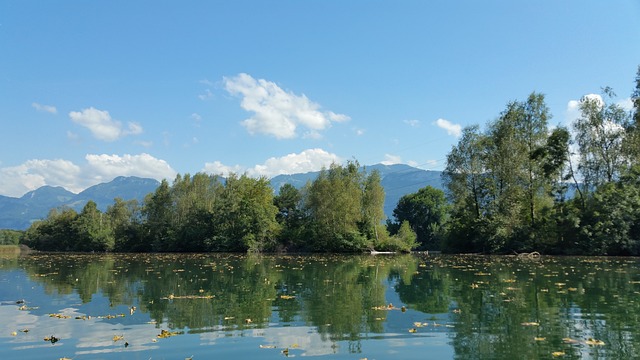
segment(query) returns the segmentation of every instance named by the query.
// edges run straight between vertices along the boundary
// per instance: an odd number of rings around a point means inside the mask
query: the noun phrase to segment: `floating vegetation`
[[[44,341],[48,342],[52,342],[50,343],[53,344],[57,343],[60,339],[54,336],[44,337]]]
[[[183,334],[183,332],[179,331],[172,332],[162,329],[160,335],[159,333],[156,337],[161,339],[170,337]]]
[[[216,296],[212,295],[188,295],[178,296],[171,294],[167,297],[163,297],[160,299],[167,300],[190,299],[212,299]]]

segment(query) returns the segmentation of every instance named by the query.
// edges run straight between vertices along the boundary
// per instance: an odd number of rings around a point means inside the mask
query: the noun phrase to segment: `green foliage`
[[[344,167],[333,163],[329,169],[323,169],[315,180],[306,186],[303,199],[303,208],[307,217],[307,228],[305,232],[312,243],[306,246],[313,251],[333,251],[348,252],[361,251],[373,248],[377,239],[381,236],[387,236],[380,233],[383,216],[383,210],[384,192],[380,184],[380,176],[376,171],[368,175],[361,170],[357,162],[350,162]]]
[[[13,230],[5,229],[0,229],[0,245],[18,245],[23,237],[24,235],[24,231]]]
[[[400,233],[403,225],[406,221],[417,236],[417,241],[421,249],[440,250],[440,244],[443,233],[443,227],[448,211],[448,205],[446,201],[445,193],[441,190],[428,186],[418,190],[418,192],[406,195],[401,198],[393,212],[395,221],[389,224],[389,229],[392,234]]]

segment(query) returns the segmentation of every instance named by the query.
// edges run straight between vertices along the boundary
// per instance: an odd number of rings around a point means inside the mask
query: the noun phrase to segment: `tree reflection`
[[[191,333],[218,332],[236,334],[240,331],[273,327],[310,327],[316,329],[321,341],[332,343],[346,342],[351,352],[362,352],[363,341],[383,337],[399,328],[406,337],[415,320],[425,321],[435,331],[447,332],[456,357],[467,359],[503,358],[549,358],[553,352],[562,352],[569,357],[594,357],[633,358],[640,350],[640,331],[635,327],[640,318],[640,303],[636,300],[640,289],[640,269],[637,258],[546,258],[537,261],[512,257],[402,255],[398,256],[352,256],[338,255],[286,256],[243,254],[171,254],[119,255],[34,254],[29,256],[2,260],[2,271],[21,268],[52,297],[76,294],[83,303],[91,303],[97,294],[106,298],[113,311],[135,310],[155,322],[157,327],[167,327]],[[400,301],[393,309],[403,306],[412,314],[392,316],[386,307],[396,296]],[[589,345],[588,339],[602,340],[605,345]]]

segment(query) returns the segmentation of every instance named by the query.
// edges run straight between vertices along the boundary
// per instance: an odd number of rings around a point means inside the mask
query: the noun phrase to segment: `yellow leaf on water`
[[[535,337],[534,340],[537,341],[544,341],[547,339],[544,337]]]
[[[555,351],[557,352],[553,352],[552,355],[553,357],[557,357],[564,356],[565,354],[564,352],[560,351]]]
[[[113,341],[116,342],[124,339],[124,336],[122,335],[116,335],[113,337]]]
[[[580,341],[570,338],[564,338],[562,339],[564,343],[569,344],[578,344],[579,342]]]
[[[592,346],[603,346],[605,345],[604,341],[591,338],[585,341],[586,344]]]
[[[536,322],[524,322],[522,323],[521,324],[521,325],[526,326],[539,326],[540,324]]]

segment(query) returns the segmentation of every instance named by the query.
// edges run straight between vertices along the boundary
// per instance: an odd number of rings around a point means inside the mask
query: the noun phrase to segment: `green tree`
[[[245,174],[239,177],[234,174],[229,174],[220,201],[216,202],[217,206],[214,210],[213,236],[211,245],[214,250],[260,252],[273,250],[276,246],[277,237],[280,230],[280,225],[276,219],[278,208],[274,205],[273,192],[269,184],[269,180],[263,177],[256,179],[250,177]]]
[[[97,208],[97,204],[91,200],[83,207],[81,212],[75,220],[73,225],[75,228],[76,236],[73,240],[75,244],[72,250],[79,251],[112,251],[115,243],[112,229],[106,216]]]
[[[150,250],[149,244],[144,241],[142,230],[141,208],[136,200],[125,201],[119,197],[114,199],[114,203],[108,207],[105,214],[108,218],[114,234],[114,251],[123,252],[141,252]]]
[[[486,154],[486,138],[480,131],[478,125],[463,128],[461,139],[451,150],[447,156],[447,163],[442,175],[444,184],[447,190],[447,196],[451,206],[450,226],[446,242],[446,250],[454,252],[473,252],[482,251],[484,238],[484,226],[485,208],[488,201],[488,184],[489,178],[485,164]]]
[[[276,218],[282,229],[279,238],[279,242],[280,250],[294,250],[302,248],[301,239],[303,239],[306,220],[303,211],[301,207],[302,203],[302,192],[290,184],[284,184],[279,190],[278,195],[274,197],[274,205],[278,208],[278,212]]]
[[[173,203],[169,185],[166,179],[163,179],[155,192],[146,196],[142,211],[144,222],[144,236],[145,240],[150,246],[153,251],[167,251],[171,248],[173,240],[172,218],[173,208]]]
[[[624,169],[628,168],[629,158],[625,153],[623,145],[627,134],[625,129],[628,125],[629,119],[629,114],[617,104],[610,102],[615,95],[610,88],[603,88],[603,97],[583,97],[579,106],[581,116],[574,124],[574,130],[576,134],[576,144],[578,145],[580,161],[579,168],[583,181],[583,193],[589,193],[601,185],[617,180]]]
[[[382,211],[384,194],[380,182],[379,174],[375,171],[368,175],[359,166],[358,161],[351,161],[344,167],[333,163],[329,169],[323,169],[315,180],[306,185],[303,195],[303,208],[308,220],[307,237],[314,242],[307,247],[315,251],[360,251],[374,248],[376,239],[384,238],[389,235],[380,233],[385,229],[381,222],[383,218]]]
[[[404,222],[408,222],[417,236],[417,241],[422,249],[436,250],[440,250],[440,242],[443,231],[442,228],[448,211],[448,207],[444,192],[429,186],[420,189],[415,193],[404,195],[399,201],[396,207],[393,211],[393,215],[395,220],[392,224],[391,228],[397,228],[397,231],[389,231],[393,234],[398,233],[401,226]]]
[[[63,208],[59,209],[52,209],[44,220],[34,222],[25,233],[25,244],[28,246],[37,250],[48,251],[71,251],[76,250],[75,238],[77,240],[77,233],[74,224],[78,215],[75,210],[68,208]]]
[[[635,166],[621,177],[620,181],[605,184],[596,189],[589,201],[587,209],[583,217],[583,225],[580,231],[583,238],[581,243],[583,253],[597,255],[640,255],[640,166]]]
[[[384,208],[385,194],[384,189],[381,184],[381,178],[378,171],[374,170],[364,179],[362,203],[362,218],[360,222],[360,231],[368,237],[366,238],[378,240],[379,239],[383,220],[385,219]]]

